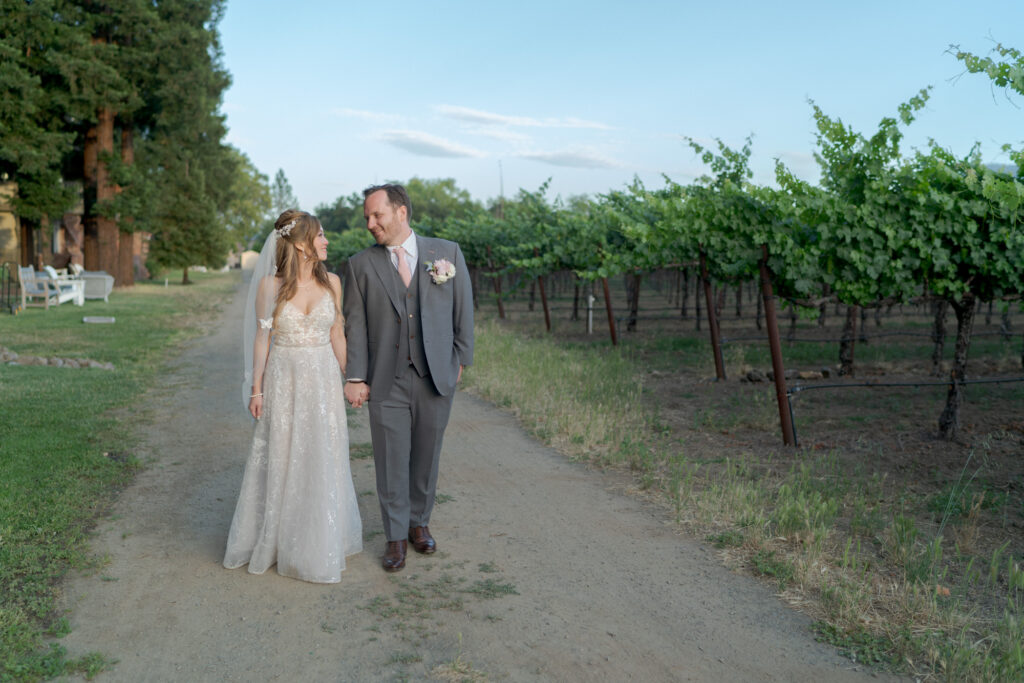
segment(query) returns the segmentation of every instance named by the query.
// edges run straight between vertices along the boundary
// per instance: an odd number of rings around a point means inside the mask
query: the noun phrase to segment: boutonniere
[[[441,258],[431,262],[425,262],[425,266],[427,271],[431,277],[434,284],[440,285],[454,277],[456,273],[455,266],[449,260]]]

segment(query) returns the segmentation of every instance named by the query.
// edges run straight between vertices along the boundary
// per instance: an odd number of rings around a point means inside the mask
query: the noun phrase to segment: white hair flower
[[[288,236],[293,228],[294,228],[298,220],[294,219],[277,229],[281,236]]]

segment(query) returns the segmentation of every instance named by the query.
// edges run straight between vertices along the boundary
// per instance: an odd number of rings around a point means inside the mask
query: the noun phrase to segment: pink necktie
[[[412,277],[407,261],[405,257],[406,251],[400,246],[398,246],[393,250],[397,257],[397,270],[405,286],[409,287]]]

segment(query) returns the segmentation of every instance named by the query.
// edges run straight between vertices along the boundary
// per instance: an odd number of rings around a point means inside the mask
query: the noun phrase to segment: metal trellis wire
[[[793,425],[794,438],[798,447],[799,443],[796,433],[796,425],[793,416],[792,398],[794,394],[817,389],[868,387],[909,387],[932,386],[949,386],[953,383],[949,380],[937,381],[901,382],[875,382],[871,381],[851,383],[835,383],[808,385],[795,385],[787,388],[786,392],[788,407]],[[1024,377],[1011,377],[1007,378],[991,378],[968,380],[960,380],[956,383],[963,385],[974,384],[998,384],[1024,382]]]

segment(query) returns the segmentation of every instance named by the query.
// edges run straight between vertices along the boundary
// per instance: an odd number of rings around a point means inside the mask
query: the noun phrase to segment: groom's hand
[[[369,388],[365,382],[347,382],[344,387],[344,395],[346,399],[353,407],[358,408],[365,402],[369,395]]]

